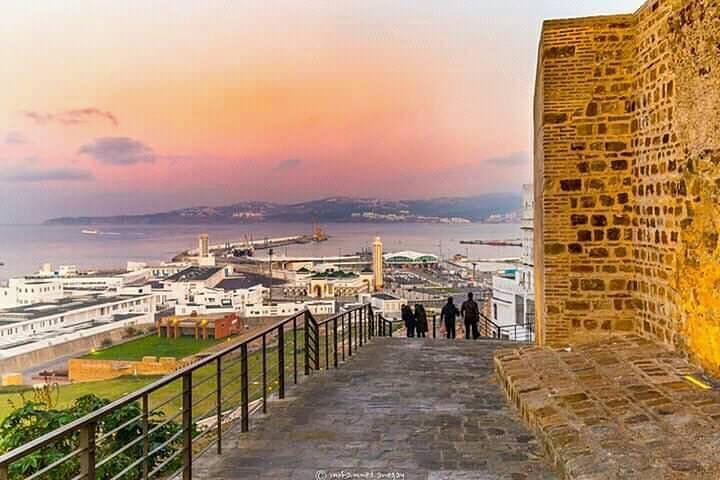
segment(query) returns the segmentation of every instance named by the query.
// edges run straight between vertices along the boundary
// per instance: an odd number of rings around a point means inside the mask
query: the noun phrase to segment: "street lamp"
[[[270,306],[272,306],[272,286],[273,282],[272,271],[272,257],[274,253],[274,249],[270,248],[268,254],[269,252],[269,278],[270,276],[269,285],[269,298]]]

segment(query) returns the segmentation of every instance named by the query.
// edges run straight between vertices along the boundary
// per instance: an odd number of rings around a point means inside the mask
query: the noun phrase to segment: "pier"
[[[461,240],[459,244],[468,245],[483,245],[487,246],[508,247],[521,247],[523,242],[519,239],[512,239],[510,240]]]

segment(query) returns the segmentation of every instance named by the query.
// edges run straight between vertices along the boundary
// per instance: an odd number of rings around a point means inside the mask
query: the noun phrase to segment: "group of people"
[[[451,339],[456,338],[456,320],[458,316],[462,317],[464,322],[466,339],[478,339],[480,335],[478,327],[480,318],[480,313],[478,303],[474,300],[473,293],[469,292],[466,300],[459,309],[455,306],[453,297],[449,297],[441,312],[441,322],[443,322],[445,328],[446,338]],[[414,309],[407,305],[403,305],[401,311],[401,317],[406,327],[407,337],[426,337],[428,330],[428,324],[427,315],[425,309],[422,304],[417,304]]]
[[[428,325],[427,314],[422,304],[416,304],[414,311],[409,305],[402,305],[401,310],[401,317],[405,325],[407,333],[407,337],[426,337],[428,330]]]

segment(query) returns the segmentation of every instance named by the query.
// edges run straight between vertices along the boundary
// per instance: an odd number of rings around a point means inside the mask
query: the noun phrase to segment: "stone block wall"
[[[144,357],[142,361],[107,360],[85,359],[81,358],[71,359],[68,362],[68,372],[69,380],[73,382],[82,382],[107,380],[124,376],[146,376],[165,375],[174,371],[184,364],[173,357]]]
[[[551,21],[545,23],[540,45],[535,108],[536,243],[538,341],[550,345],[583,342],[614,333],[632,331],[677,349],[712,371],[720,372],[720,90],[720,2],[716,0],[651,0],[631,15]]]
[[[546,22],[540,48],[541,63],[538,72],[538,86],[543,100],[537,101],[535,121],[542,139],[536,146],[537,178],[536,218],[536,264],[543,270],[537,276],[542,324],[538,328],[542,342],[556,343],[571,340],[576,334],[597,335],[617,330],[630,331],[634,328],[632,298],[628,281],[633,271],[631,235],[632,157],[632,84],[629,79],[634,67],[636,21],[632,15]]]

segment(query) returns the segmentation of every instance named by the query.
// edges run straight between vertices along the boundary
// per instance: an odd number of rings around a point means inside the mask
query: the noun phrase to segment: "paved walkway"
[[[356,478],[522,480],[555,478],[542,456],[537,442],[506,403],[493,373],[493,355],[496,349],[508,346],[500,342],[482,341],[478,342],[389,338],[376,338],[339,369],[318,374],[290,390],[288,400],[271,402],[267,416],[251,417],[251,433],[241,434],[238,427],[225,436],[223,456],[210,452],[195,460],[194,479],[270,479],[327,480]]]

